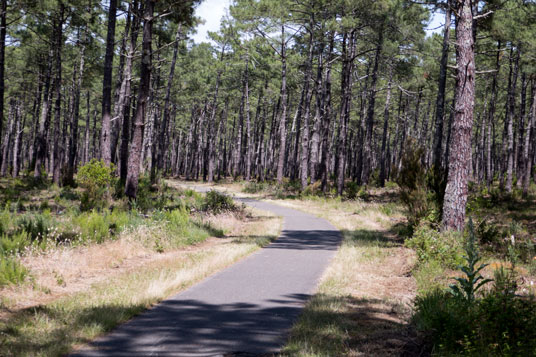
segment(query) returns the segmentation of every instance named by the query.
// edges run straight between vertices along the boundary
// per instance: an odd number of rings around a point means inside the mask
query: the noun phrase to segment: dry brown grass
[[[155,234],[156,227],[140,227],[128,233],[121,234],[117,240],[98,245],[92,245],[74,248],[63,247],[43,254],[24,257],[22,261],[33,277],[33,283],[1,289],[2,305],[0,309],[0,356],[61,355],[69,351],[71,347],[88,341],[153,304],[187,287],[232,264],[260,247],[258,232],[264,232],[266,242],[279,236],[281,219],[266,212],[248,209],[246,213],[238,215],[231,213],[199,217],[213,227],[225,231],[225,237],[208,239],[202,243],[159,254],[142,242],[147,234]]]
[[[414,252],[402,245],[402,241],[393,231],[394,225],[404,221],[403,210],[399,204],[384,199],[394,193],[378,190],[369,193],[383,199],[373,199],[369,202],[359,200],[343,201],[332,198],[308,197],[300,199],[278,199],[262,194],[246,194],[242,192],[243,183],[226,183],[211,186],[235,195],[262,198],[269,202],[304,211],[326,219],[343,232],[345,239],[337,254],[323,275],[316,294],[308,303],[300,319],[292,330],[290,339],[284,350],[284,355],[299,356],[385,356],[398,355],[412,348],[413,333],[408,326],[413,300],[416,294],[416,281],[411,275],[416,259]]]

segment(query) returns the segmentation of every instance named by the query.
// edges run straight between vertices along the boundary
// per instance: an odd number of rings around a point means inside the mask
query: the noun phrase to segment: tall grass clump
[[[15,258],[6,256],[0,253],[0,287],[13,284],[18,284],[24,281],[28,276],[28,270],[18,262]]]

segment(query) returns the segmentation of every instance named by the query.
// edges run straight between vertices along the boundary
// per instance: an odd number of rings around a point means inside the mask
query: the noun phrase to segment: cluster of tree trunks
[[[186,84],[175,85],[186,73],[176,66],[184,55],[180,45],[189,29],[180,20],[171,42],[162,45],[160,32],[153,30],[167,10],[155,15],[155,0],[109,1],[103,62],[102,94],[95,93],[84,82],[88,72],[87,52],[94,50],[89,22],[78,26],[77,32],[64,33],[73,14],[63,1],[58,0],[51,17],[48,52],[40,53],[36,84],[26,83],[20,96],[10,96],[4,111],[4,83],[7,0],[0,0],[0,175],[19,176],[23,170],[36,177],[50,174],[57,185],[72,184],[77,167],[94,158],[115,164],[128,197],[135,200],[140,175],[148,173],[153,181],[161,174],[211,181],[225,177],[283,182],[285,176],[298,182],[303,190],[317,181],[325,193],[332,187],[341,196],[349,179],[360,185],[375,184],[382,186],[399,170],[406,142],[412,138],[424,148],[423,165],[447,181],[443,212],[445,229],[463,229],[468,182],[472,180],[490,185],[497,179],[506,192],[512,192],[515,183],[527,195],[536,158],[536,76],[522,60],[524,53],[519,42],[497,40],[493,42],[493,69],[476,79],[475,50],[476,29],[474,1],[456,0],[447,2],[441,48],[434,85],[418,82],[411,87],[404,85],[399,63],[392,54],[393,24],[388,14],[377,15],[372,23],[360,23],[334,30],[327,26],[325,11],[311,7],[304,13],[300,30],[296,31],[291,21],[283,15],[269,33],[257,27],[250,32],[255,40],[265,39],[278,72],[261,71],[255,48],[244,43],[229,52],[224,44],[214,58],[215,69],[206,90],[186,102],[179,97]],[[64,48],[67,36],[77,44],[77,56],[69,70],[65,72]],[[452,66],[451,45],[451,21],[454,14],[456,21],[456,63]],[[125,9],[120,40],[115,40],[118,8]],[[479,82],[485,89],[485,99],[474,98]],[[449,67],[454,67],[455,84],[449,88]],[[499,82],[502,75],[508,77],[505,94]],[[223,65],[234,55],[237,59],[232,66]],[[235,71],[234,80],[228,81],[229,71]],[[119,55],[114,66],[114,52]],[[507,65],[508,74],[500,70]]]

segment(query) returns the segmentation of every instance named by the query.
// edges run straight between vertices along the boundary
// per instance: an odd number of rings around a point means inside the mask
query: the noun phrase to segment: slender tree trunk
[[[304,109],[303,132],[302,137],[301,160],[301,186],[303,191],[308,186],[308,180],[309,138],[309,127],[310,105],[312,94],[309,88],[311,78],[313,55],[314,46],[313,43],[313,34],[314,30],[312,20],[310,26],[309,49],[304,78],[304,90],[305,94]]]
[[[21,161],[19,160],[19,156],[21,145],[21,140],[23,135],[25,123],[25,115],[21,115],[21,110],[20,103],[16,103],[16,111],[15,115],[17,124],[14,135],[13,156],[13,164],[12,177],[18,177],[19,172],[21,165]]]
[[[525,126],[525,122],[527,121],[526,114],[526,95],[528,83],[526,79],[526,73],[524,72],[522,73],[521,90],[521,96],[519,114],[519,119],[518,123],[516,152],[514,157],[516,165],[516,172],[517,180],[516,184],[517,188],[522,188],[524,171],[524,165],[525,163],[523,157],[524,139],[526,131]]]
[[[83,162],[84,164],[88,162],[89,162],[90,154],[90,115],[91,111],[90,102],[90,93],[88,89],[86,96],[86,103],[87,109],[85,125],[84,144],[84,151]]]
[[[386,162],[387,158],[386,153],[386,149],[388,145],[387,141],[388,137],[389,112],[390,108],[391,93],[392,87],[392,69],[390,69],[389,79],[384,110],[384,121],[382,139],[380,166],[379,183],[380,187],[384,187],[385,183],[386,175]]]
[[[58,0],[59,6],[59,10],[58,17],[55,24],[55,62],[56,70],[55,93],[55,101],[54,110],[55,114],[54,123],[53,161],[53,164],[51,168],[53,171],[53,182],[58,185],[60,185],[60,181],[62,162],[61,158],[63,154],[62,133],[60,133],[61,111],[61,101],[62,97],[61,93],[62,71],[62,58],[63,32],[64,15],[65,7],[62,1]]]
[[[440,65],[439,81],[438,86],[438,91],[436,99],[435,130],[433,145],[433,159],[434,171],[437,179],[441,176],[440,172],[442,168],[443,127],[445,108],[445,94],[447,75],[447,69],[449,49],[450,34],[451,14],[450,6],[447,6],[445,13],[445,20],[441,60]]]
[[[486,179],[488,188],[490,187],[493,181],[492,160],[492,149],[494,137],[492,134],[492,129],[494,125],[496,104],[497,92],[497,77],[499,73],[500,67],[500,62],[501,52],[500,50],[501,44],[500,40],[497,45],[496,64],[496,70],[493,74],[492,86],[491,91],[491,97],[489,113],[488,124],[487,143],[486,174]]]
[[[246,56],[245,86],[245,108],[246,130],[246,153],[245,178],[248,182],[251,178],[251,167],[252,151],[251,128],[250,104],[249,93],[249,53],[247,53]]]
[[[533,143],[536,139],[534,136],[535,131],[536,105],[536,78],[532,78],[531,94],[532,98],[529,111],[529,115],[526,126],[525,133],[525,138],[523,148],[523,166],[524,170],[523,177],[523,196],[526,197],[528,193],[532,168],[532,161],[530,157],[530,152],[531,142]]]
[[[512,82],[508,95],[508,102],[507,125],[507,156],[506,179],[506,184],[505,188],[508,193],[512,192],[513,177],[514,165],[514,133],[513,123],[515,115],[515,96],[518,73],[519,64],[519,60],[520,54],[518,48],[516,56],[513,73]]]
[[[78,127],[80,103],[80,97],[85,61],[85,42],[87,38],[87,33],[83,39],[78,69],[78,73],[74,72],[76,78],[75,82],[72,119],[70,125],[71,132],[69,144],[69,151],[66,175],[64,179],[64,184],[70,185],[74,184],[74,179],[75,163],[78,147]]]
[[[108,15],[108,24],[106,44],[106,49],[104,65],[103,86],[102,111],[101,138],[101,158],[106,165],[110,165],[111,161],[111,102],[113,61],[115,42],[116,13],[117,11],[117,0],[110,0]]]
[[[168,143],[168,138],[166,134],[168,130],[168,125],[170,113],[171,91],[173,83],[178,52],[179,47],[179,43],[182,36],[182,27],[179,23],[175,39],[173,50],[173,55],[170,67],[167,83],[166,93],[164,101],[163,117],[160,130],[158,151],[157,162],[157,168],[162,171],[164,162],[163,163],[164,154],[167,149]]]
[[[361,182],[366,185],[369,181],[370,173],[372,169],[373,132],[376,91],[376,86],[378,75],[378,70],[381,53],[383,45],[383,33],[384,26],[382,22],[379,30],[379,34],[377,48],[376,50],[370,88],[366,124],[364,148],[364,159],[362,163],[363,167]]]
[[[323,114],[321,127],[322,127],[321,159],[320,168],[320,174],[322,178],[322,191],[327,193],[329,174],[329,163],[328,159],[329,155],[329,129],[330,127],[332,110],[331,105],[331,74],[334,45],[334,38],[335,34],[332,30],[330,34],[330,41],[328,58],[328,62],[326,68],[326,74],[324,84],[322,89],[323,103]]]
[[[278,184],[282,184],[283,182],[284,165],[285,161],[286,143],[286,127],[287,105],[287,83],[286,85],[287,77],[286,50],[285,27],[283,24],[281,27],[281,59],[282,63],[281,68],[281,106],[282,106],[280,122],[279,127],[280,145],[279,150],[279,155],[277,163],[277,180]]]
[[[5,62],[5,51],[6,37],[7,25],[6,21],[7,11],[7,0],[1,0],[0,3],[0,147],[2,147],[2,128],[4,121],[4,96],[5,86],[4,82]]]
[[[457,0],[459,17],[456,27],[456,55],[457,70],[456,99],[454,121],[452,125],[452,143],[448,161],[449,166],[447,182],[443,208],[443,228],[447,230],[463,230],[465,223],[465,213],[467,200],[469,172],[471,163],[471,133],[473,122],[475,75],[473,23],[471,4],[471,0]]]
[[[136,113],[134,119],[134,131],[128,161],[128,167],[126,180],[125,195],[131,200],[136,199],[140,168],[140,164],[144,130],[144,121],[149,99],[151,81],[152,51],[152,29],[154,20],[153,15],[155,4],[155,0],[146,0],[145,5],[143,19],[144,24],[143,29],[142,56],[140,70],[140,84],[138,92]]]
[[[132,18],[130,39],[128,47],[124,70],[123,79],[121,86],[119,100],[119,108],[118,117],[122,118],[122,124],[121,139],[119,165],[120,181],[122,185],[125,185],[128,171],[129,144],[131,127],[130,121],[131,111],[132,65],[133,57],[135,53],[141,19],[140,15],[141,11],[139,2],[135,0],[131,5]]]
[[[6,129],[7,129],[5,133],[3,142],[4,142],[2,154],[2,163],[0,169],[0,176],[5,177],[7,174],[9,162],[9,154],[11,147],[12,141],[13,127],[16,119],[15,117],[16,111],[15,104],[15,100],[11,99],[9,107],[8,123]]]

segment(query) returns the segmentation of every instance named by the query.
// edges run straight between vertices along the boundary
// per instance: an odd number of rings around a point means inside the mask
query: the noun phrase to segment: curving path
[[[292,209],[251,199],[240,199],[247,205],[274,213],[284,218],[282,234],[276,241],[245,259],[166,300],[139,316],[120,326],[109,334],[93,342],[90,349],[77,352],[74,356],[229,356],[236,355],[245,356],[275,353],[284,345],[289,331],[307,300],[314,291],[321,275],[340,244],[341,233],[323,219]]]

